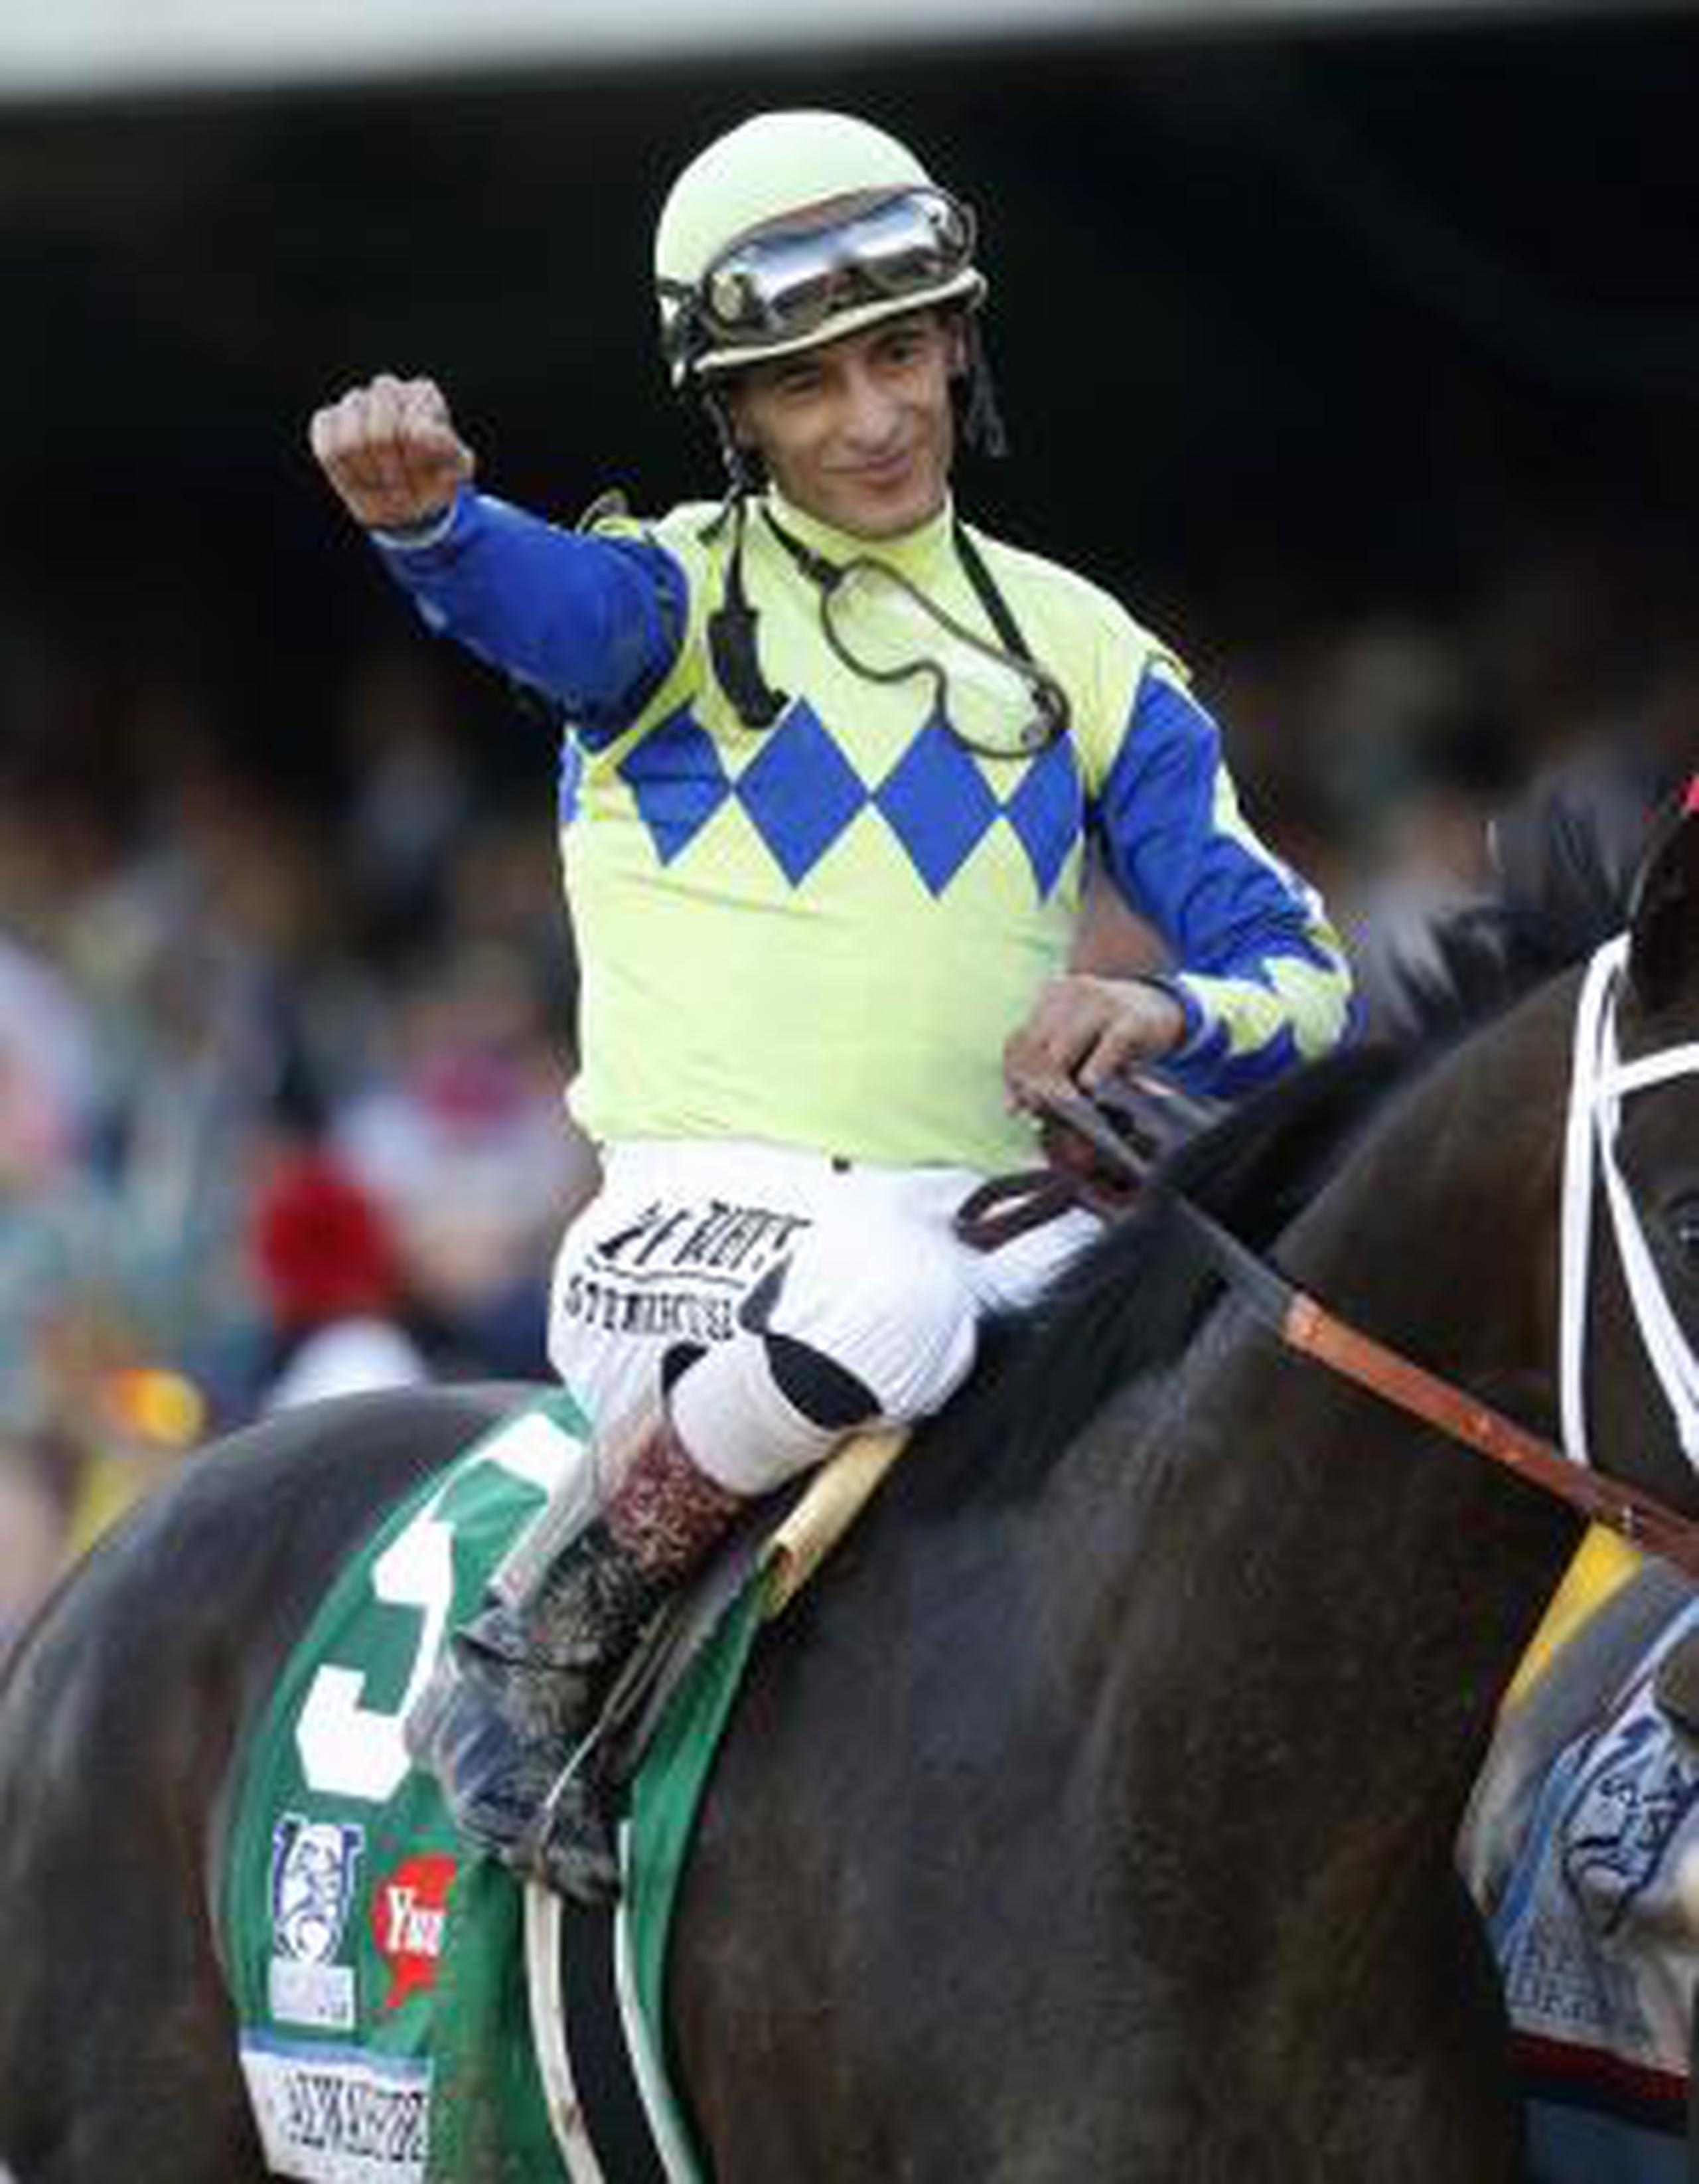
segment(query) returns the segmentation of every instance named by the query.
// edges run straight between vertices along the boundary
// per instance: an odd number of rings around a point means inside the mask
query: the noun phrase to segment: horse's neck
[[[1429,1841],[1467,1795],[1496,1703],[1574,1537],[1572,1520],[1482,1457],[1446,1443],[1400,1411],[1277,1346],[1233,1303],[1218,1314],[1172,1386],[1139,1413],[1143,1461],[1115,1451],[1116,1421],[1106,1420],[1072,1497],[1077,1551],[1089,1552],[1093,1468],[1123,1464],[1113,1641],[1128,1694],[1126,1763],[1142,1782],[1159,1777],[1200,1827],[1211,1809],[1243,1810],[1261,1856],[1277,1856],[1272,1814],[1296,1864],[1376,1825]],[[1490,1112],[1483,1090],[1455,1069],[1426,1086],[1314,1206],[1280,1251],[1283,1265],[1325,1303],[1370,1333],[1546,1428],[1553,1399],[1546,1241],[1556,1219],[1551,1121]],[[1185,1770],[1162,1765],[1160,1747],[1189,1703],[1197,1710]],[[1099,1639],[1081,1616],[1082,1664]],[[1153,1706],[1152,1682],[1165,1676],[1173,1693]]]

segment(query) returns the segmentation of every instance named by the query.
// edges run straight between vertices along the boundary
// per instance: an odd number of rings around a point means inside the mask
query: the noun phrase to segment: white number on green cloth
[[[385,1606],[415,1610],[421,1621],[401,1694],[393,1708],[365,1704],[367,1671],[326,1662],[314,1675],[297,1722],[296,1742],[305,1783],[315,1792],[382,1805],[398,1791],[410,1765],[403,1736],[404,1718],[426,1685],[444,1635],[455,1595],[454,1524],[441,1513],[464,1482],[484,1465],[494,1464],[547,1496],[582,1445],[560,1425],[538,1412],[526,1412],[498,1432],[477,1453],[475,1462],[456,1467],[440,1489],[371,1564],[370,1574],[373,1598]]]

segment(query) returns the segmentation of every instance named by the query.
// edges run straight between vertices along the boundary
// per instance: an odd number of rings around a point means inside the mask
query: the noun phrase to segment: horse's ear
[[[1685,972],[1699,951],[1699,777],[1696,777],[1674,814],[1658,827],[1644,860],[1635,884],[1630,922],[1629,977],[1641,1005],[1652,1013],[1669,1004],[1680,989]]]

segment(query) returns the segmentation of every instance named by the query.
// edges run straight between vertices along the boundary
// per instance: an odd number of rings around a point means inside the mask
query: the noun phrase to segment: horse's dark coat
[[[713,1786],[681,1907],[673,1995],[675,2048],[721,2184],[1516,2184],[1519,2142],[1494,1971],[1452,1868],[1456,1825],[1503,1685],[1578,1528],[1529,1489],[1276,1347],[1239,1305],[1173,1262],[1129,1237],[1113,1241],[1037,1322],[1002,1330],[992,1372],[931,1429],[755,1670]],[[206,1903],[229,1752],[348,1541],[493,1412],[489,1399],[438,1390],[290,1418],[208,1455],[66,1587],[0,1694],[0,2150],[25,2184],[239,2184],[259,2171],[235,2072]],[[1554,1428],[1555,1217],[1574,980],[1544,990],[1391,1098],[1278,1241],[1282,1266],[1340,1312],[1550,1433]],[[1358,1112],[1351,1067],[1293,1089],[1189,1158],[1188,1179],[1218,1210],[1273,1223]],[[1624,1029],[1631,1051],[1699,1038],[1699,822],[1692,822],[1646,891]],[[1596,1286],[1594,1431],[1603,1467],[1667,1494],[1695,1497],[1606,1261]],[[1698,1188],[1699,1079],[1638,1095],[1624,1139],[1629,1173],[1660,1221]],[[1699,1318],[1694,1272],[1660,1233],[1669,1290],[1691,1337]]]

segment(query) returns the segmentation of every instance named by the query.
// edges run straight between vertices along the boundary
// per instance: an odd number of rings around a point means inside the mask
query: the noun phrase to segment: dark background
[[[431,371],[444,383],[493,488],[569,516],[610,483],[649,506],[716,488],[707,436],[671,402],[654,355],[646,273],[653,214],[680,160],[727,123],[766,103],[846,104],[904,134],[981,211],[994,354],[1013,454],[962,479],[972,514],[1107,581],[1189,651],[1201,672],[1300,628],[1391,611],[1466,620],[1512,568],[1563,543],[1588,595],[1584,629],[1557,629],[1594,688],[1686,610],[1699,464],[1699,306],[1693,114],[1699,24],[1683,11],[1609,14],[863,54],[354,91],[0,112],[0,649],[72,648],[107,662],[106,686],[49,723],[13,702],[0,737],[97,735],[125,747],[126,690],[156,671],[192,675],[233,737],[287,777],[335,747],[337,685],[359,649],[403,635],[398,609],[315,482],[303,434],[315,403],[377,367]],[[483,741],[487,690],[470,674],[452,685]],[[488,740],[489,765],[521,764],[504,733]]]

